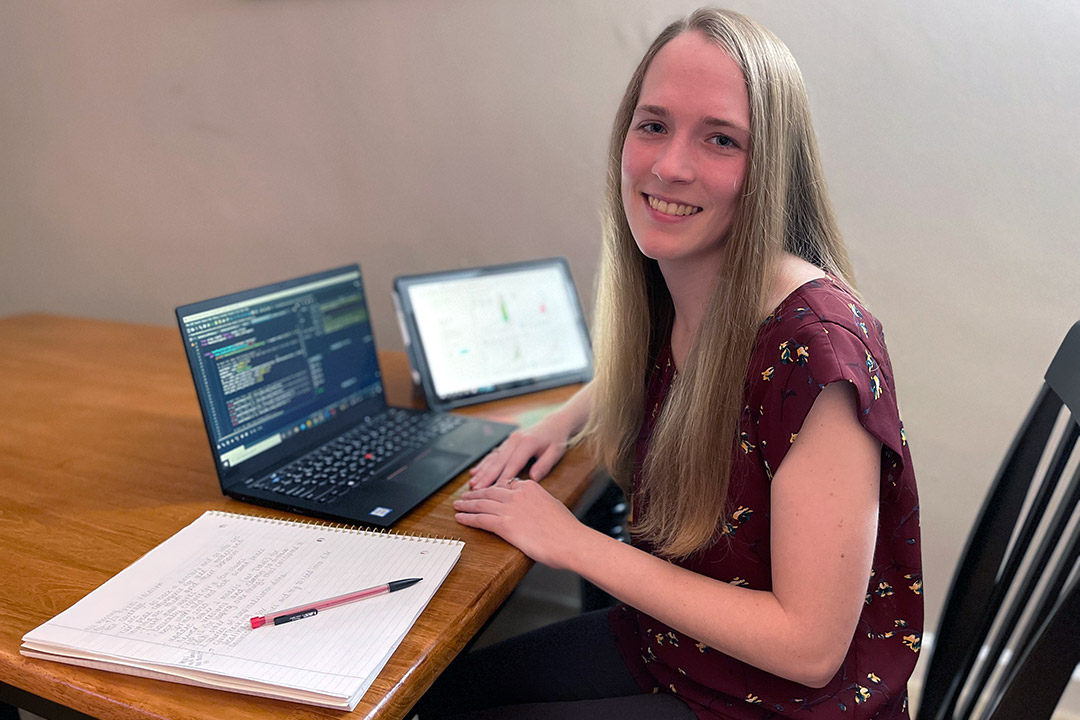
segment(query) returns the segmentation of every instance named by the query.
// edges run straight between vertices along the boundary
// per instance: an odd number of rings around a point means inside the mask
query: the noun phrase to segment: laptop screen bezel
[[[403,339],[411,366],[415,372],[414,379],[422,388],[429,407],[441,411],[571,384],[588,382],[592,378],[593,356],[588,328],[567,260],[561,256],[521,262],[402,276],[394,279],[394,305],[399,317]],[[573,371],[528,378],[479,390],[467,395],[443,397],[436,392],[431,368],[424,346],[415,309],[410,297],[409,289],[422,284],[513,273],[540,269],[557,269],[568,291],[570,309],[587,362],[585,367]]]
[[[201,313],[218,309],[274,293],[286,291],[340,275],[355,273],[360,277],[365,304],[367,304],[367,295],[359,265],[352,264],[176,307],[175,312],[183,344],[213,460],[223,490],[244,482],[249,478],[261,476],[304,455],[367,418],[385,411],[387,407],[381,369],[378,365],[377,343],[372,342],[372,351],[376,356],[380,385],[379,393],[351,407],[308,431],[285,438],[277,445],[235,465],[224,465],[217,447],[207,399],[199,385],[196,364],[200,361],[191,348],[185,328],[184,318]]]

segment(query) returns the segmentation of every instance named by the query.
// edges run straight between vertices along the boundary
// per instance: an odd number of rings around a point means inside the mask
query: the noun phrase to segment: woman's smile
[[[691,216],[702,211],[701,207],[665,200],[655,196],[643,193],[643,196],[651,209],[664,218]]]

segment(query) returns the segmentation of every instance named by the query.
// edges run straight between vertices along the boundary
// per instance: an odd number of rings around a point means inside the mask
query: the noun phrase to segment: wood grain
[[[103,720],[145,720],[149,718],[336,718],[348,713],[27,659],[18,654],[22,635],[62,611],[209,509],[279,517],[297,516],[241,503],[221,495],[179,333],[177,329],[45,315],[23,315],[0,319],[0,552],[4,581],[0,586],[0,677],[13,686]],[[467,474],[460,475],[396,525],[394,531],[462,539],[466,544],[459,562],[352,715],[358,718],[401,718],[437,676],[502,603],[532,564],[525,556],[495,536],[456,524],[450,501],[464,491]],[[462,410],[467,414],[505,420],[531,417],[563,402],[576,389],[570,386]],[[575,506],[588,486],[592,467],[586,452],[574,449],[543,484],[566,505]],[[390,404],[423,407],[413,388],[403,352],[379,354]]]

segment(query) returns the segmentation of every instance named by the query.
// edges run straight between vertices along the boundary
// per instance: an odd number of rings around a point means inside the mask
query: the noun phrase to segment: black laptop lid
[[[352,265],[180,307],[176,312],[215,461],[223,486],[251,477],[314,448],[359,419],[386,408],[381,377],[359,266]]]

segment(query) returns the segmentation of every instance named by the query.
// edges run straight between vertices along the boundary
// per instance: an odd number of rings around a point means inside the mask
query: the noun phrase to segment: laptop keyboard
[[[246,484],[253,488],[273,490],[286,496],[326,503],[342,496],[351,489],[369,480],[403,453],[426,445],[439,436],[449,433],[464,422],[464,417],[447,414],[428,414],[408,413],[396,408],[389,408],[385,414],[346,433],[293,463],[266,477],[250,480]]]

